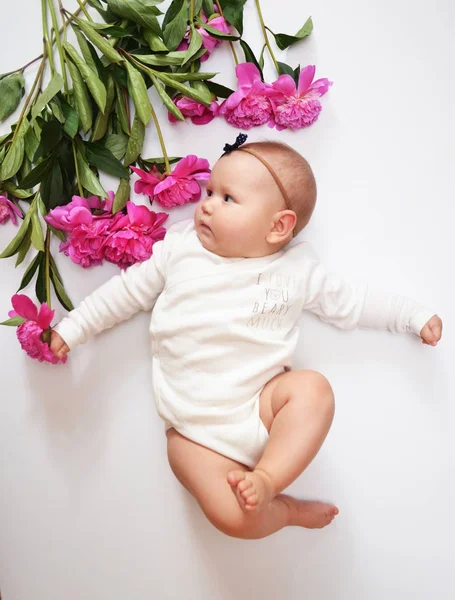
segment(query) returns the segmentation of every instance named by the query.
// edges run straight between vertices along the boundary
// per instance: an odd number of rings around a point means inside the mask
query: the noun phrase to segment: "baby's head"
[[[317,195],[314,175],[307,161],[297,152],[286,144],[274,141],[246,143],[221,157],[214,165],[206,189],[206,196],[196,207],[194,215],[195,228],[202,245],[208,250],[223,257],[261,257],[277,252],[290,242],[308,223],[314,210]],[[267,167],[257,155],[266,161],[278,178],[283,191]]]

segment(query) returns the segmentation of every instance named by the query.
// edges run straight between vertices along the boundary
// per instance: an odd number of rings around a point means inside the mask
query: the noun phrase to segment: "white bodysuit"
[[[129,318],[139,310],[152,311],[150,330],[152,345],[153,388],[157,411],[165,423],[165,431],[173,427],[185,437],[252,468],[258,463],[267,441],[268,433],[259,416],[259,396],[265,384],[278,373],[292,369],[292,359],[299,333],[299,319],[303,309],[315,313],[323,320],[342,329],[362,327],[401,332],[411,331],[417,334],[435,313],[405,297],[374,291],[366,283],[351,284],[324,268],[309,242],[303,241],[271,255],[257,258],[228,258],[219,256],[205,249],[195,231],[193,218],[171,225],[163,240],[155,242],[151,258],[122,271],[93,292],[54,327],[72,350],[90,336]]]

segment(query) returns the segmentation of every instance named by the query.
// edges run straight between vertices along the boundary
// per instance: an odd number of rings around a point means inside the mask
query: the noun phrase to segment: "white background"
[[[297,496],[335,501],[341,512],[332,525],[320,531],[288,528],[257,542],[225,537],[206,520],[195,500],[177,481],[168,466],[163,426],[153,405],[147,314],[141,313],[74,351],[65,366],[41,364],[28,358],[17,343],[14,328],[1,328],[0,475],[0,581],[4,600],[239,599],[267,598],[326,600],[444,599],[454,597],[454,455],[453,360],[454,287],[453,280],[454,157],[453,76],[455,7],[449,0],[385,0],[371,4],[360,0],[278,3],[262,0],[264,19],[275,32],[295,33],[311,14],[315,30],[309,39],[276,56],[292,65],[316,64],[316,77],[328,77],[335,82],[322,100],[323,110],[316,125],[298,132],[277,132],[264,127],[249,131],[250,140],[279,139],[290,143],[310,161],[318,181],[319,199],[312,221],[299,237],[311,241],[328,266],[354,281],[366,281],[380,288],[412,297],[434,310],[444,320],[444,337],[436,349],[422,344],[417,335],[361,330],[343,332],[305,313],[294,368],[312,368],[326,375],[334,388],[337,404],[335,422],[323,448],[309,468],[287,490]],[[0,73],[19,67],[41,52],[41,21],[39,0],[17,0],[2,11],[2,47]],[[220,119],[202,127],[179,123],[171,127],[153,89],[151,95],[162,123],[170,155],[198,154],[213,163],[239,132]],[[112,264],[83,271],[60,253],[55,239],[52,249],[74,304],[119,270]],[[26,267],[33,253],[15,270],[15,258],[1,260],[0,316],[4,320]],[[204,67],[220,72],[216,80],[235,88],[234,65],[228,44],[218,48]],[[245,8],[245,37],[258,55],[263,43],[253,0]],[[144,157],[161,153],[153,125],[149,125]],[[171,210],[167,225],[192,215],[195,204]],[[0,245],[3,250],[16,230],[11,223],[0,227]],[[266,56],[265,79],[274,81],[273,63]],[[57,321],[66,313],[54,298]],[[19,111],[1,127],[1,134],[17,119]],[[38,67],[27,69],[28,89]],[[25,289],[34,298],[34,287]]]

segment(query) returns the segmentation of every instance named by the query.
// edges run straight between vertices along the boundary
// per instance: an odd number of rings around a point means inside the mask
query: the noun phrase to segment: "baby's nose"
[[[212,210],[213,210],[212,206],[209,201],[209,198],[207,198],[201,202],[201,207],[204,213],[211,214]]]

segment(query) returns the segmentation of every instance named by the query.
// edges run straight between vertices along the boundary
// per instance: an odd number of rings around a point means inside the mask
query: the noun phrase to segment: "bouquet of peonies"
[[[271,46],[269,32],[281,51],[312,34],[313,25],[310,17],[295,35],[274,32],[265,25],[259,1],[254,0],[265,42],[258,59],[244,38],[243,19],[244,0],[172,0],[165,14],[157,7],[163,0],[78,0],[79,8],[74,14],[65,9],[60,0],[42,0],[43,54],[16,70],[0,75],[0,122],[6,119],[20,106],[25,93],[24,70],[40,60],[34,81],[22,105],[18,121],[0,139],[0,224],[20,225],[15,235],[0,255],[1,259],[17,255],[16,266],[20,265],[31,249],[35,253],[24,273],[18,291],[26,287],[36,275],[35,290],[41,308],[22,293],[12,297],[13,308],[3,325],[16,326],[19,341],[29,355],[41,361],[58,362],[48,348],[53,311],[51,307],[51,282],[59,302],[68,310],[74,309],[49,248],[52,234],[60,238],[60,251],[84,268],[102,264],[105,259],[123,269],[152,255],[154,243],[167,235],[163,224],[169,215],[129,201],[131,173],[138,175],[134,190],[167,209],[201,199],[200,181],[208,179],[211,167],[206,159],[190,154],[183,157],[168,155],[162,131],[147,90],[153,86],[168,111],[170,128],[189,118],[194,125],[204,125],[219,117],[236,128],[247,129],[266,124],[277,129],[299,130],[315,122],[321,110],[320,98],[332,83],[326,78],[314,80],[315,65],[293,67],[277,60]],[[238,83],[236,91],[214,81],[217,72],[201,71],[201,65],[209,59],[217,46],[224,42],[230,44]],[[145,159],[141,156],[146,129],[152,120],[163,156]],[[264,54],[266,47],[276,69],[278,78],[270,84],[263,80]],[[106,192],[99,179],[100,171],[119,178],[118,190]],[[246,59],[240,63],[233,43],[238,43]],[[75,41],[68,41],[70,27]],[[48,69],[48,84],[42,84]]]

